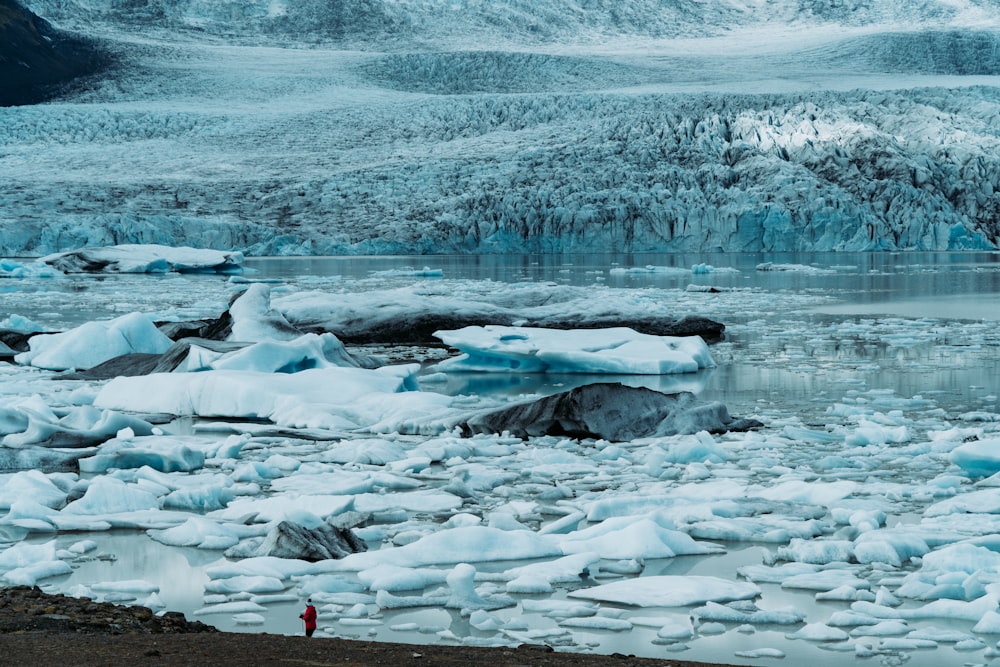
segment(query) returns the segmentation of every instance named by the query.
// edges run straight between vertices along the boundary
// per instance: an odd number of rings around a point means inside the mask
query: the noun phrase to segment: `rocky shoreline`
[[[216,628],[198,621],[189,621],[181,612],[168,612],[157,614],[147,607],[116,605],[112,603],[94,601],[88,598],[77,598],[59,594],[47,594],[37,587],[16,586],[0,589],[0,634],[24,632],[81,633],[121,634],[126,633],[154,634],[219,632]]]
[[[0,589],[0,645],[4,664],[34,665],[71,664],[84,667],[102,665],[154,665],[164,667],[210,664],[217,667],[282,663],[355,667],[378,665],[409,665],[453,667],[487,663],[494,667],[655,667],[704,667],[704,663],[667,659],[640,658],[624,655],[599,655],[559,653],[546,646],[524,646],[516,648],[489,648],[442,645],[415,645],[249,633],[227,633],[197,621],[189,621],[179,612],[154,613],[147,607],[118,605],[45,592],[36,587],[18,586]]]

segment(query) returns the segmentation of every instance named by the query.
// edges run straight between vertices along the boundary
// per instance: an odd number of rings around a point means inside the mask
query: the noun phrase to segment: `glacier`
[[[260,255],[328,255],[618,251],[717,252],[993,249],[1000,240],[1000,163],[997,83],[1000,10],[990,2],[689,2],[588,3],[583,9],[548,2],[319,2],[312,0],[213,2],[158,0],[133,6],[104,0],[32,0],[27,6],[61,29],[91,36],[115,57],[116,67],[46,104],[0,109],[0,195],[4,199],[0,256],[29,256],[126,243],[180,245]]]

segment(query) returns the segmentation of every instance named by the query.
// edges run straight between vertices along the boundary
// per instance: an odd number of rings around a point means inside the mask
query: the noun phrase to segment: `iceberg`
[[[99,321],[89,322],[65,333],[37,334],[29,339],[30,350],[15,356],[16,363],[52,370],[87,369],[119,356],[136,353],[162,354],[174,344],[169,338],[158,330],[150,317],[141,313],[132,313],[109,321]]]
[[[182,246],[176,247],[153,244],[122,244],[114,246],[83,248],[44,256],[37,262],[57,269],[64,273],[164,273],[168,272],[191,273],[230,273],[240,271],[244,260],[243,252],[191,248]]]
[[[444,343],[461,351],[462,355],[437,363],[436,368],[441,371],[470,372],[570,373],[659,375],[673,373],[692,373],[715,365],[707,346],[701,337],[667,337],[642,334],[628,328],[561,330],[529,327],[488,326],[473,326],[451,331],[439,331],[434,334]]]
[[[425,423],[429,414],[440,414],[445,422],[450,413],[451,398],[439,394],[411,391],[418,365],[386,366],[375,370],[339,367],[315,368],[292,374],[226,370],[191,373],[158,373],[147,376],[115,378],[101,389],[94,401],[94,406],[132,412],[249,419],[266,419],[283,426],[339,430],[367,430],[373,432],[408,432],[414,423]]]
[[[760,595],[761,589],[753,583],[736,582],[712,576],[692,576],[658,575],[618,581],[585,589],[569,592],[569,597],[625,604],[642,607],[678,607],[704,604],[708,602],[721,602],[752,599]]]

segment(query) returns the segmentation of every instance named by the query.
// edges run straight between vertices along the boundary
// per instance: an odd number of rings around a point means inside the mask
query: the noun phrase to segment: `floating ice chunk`
[[[443,269],[432,269],[429,267],[425,266],[420,269],[409,267],[374,271],[370,272],[372,276],[381,277],[435,277],[433,278],[443,277]]]
[[[492,614],[484,610],[473,610],[469,616],[469,624],[478,630],[486,632],[499,630],[504,624],[503,620]]]
[[[780,583],[793,576],[812,574],[821,571],[819,566],[805,563],[793,562],[773,567],[765,565],[753,565],[743,566],[737,569],[738,574],[751,581],[765,583]]]
[[[861,534],[855,541],[853,549],[855,559],[861,564],[878,563],[885,563],[898,567],[913,558],[923,557],[931,549],[923,538],[906,529],[894,528],[876,530]]]
[[[852,494],[858,487],[857,482],[847,481],[841,481],[825,483],[821,482],[807,482],[798,480],[784,481],[758,491],[753,495],[767,499],[808,504],[828,507]]]
[[[467,563],[460,563],[447,575],[446,582],[451,592],[449,599],[445,606],[465,610],[481,609],[486,610],[493,610],[516,605],[516,600],[506,595],[484,595],[475,589],[474,580],[476,572],[475,567]]]
[[[820,274],[837,273],[832,269],[827,269],[814,266],[790,263],[783,263],[763,262],[756,266],[756,271],[767,272],[796,272],[816,274]]]
[[[956,572],[971,574],[978,572],[995,572],[1000,571],[1000,554],[987,548],[967,543],[959,543],[944,547],[926,554],[922,559],[921,571]]]
[[[896,620],[885,620],[873,625],[860,626],[851,631],[851,636],[881,637],[906,635],[913,629],[904,622]]]
[[[975,639],[972,635],[955,629],[932,626],[913,630],[907,637],[907,639],[920,640],[929,640],[938,643],[956,643],[972,639]]]
[[[39,262],[35,262],[28,264],[15,261],[11,259],[0,258],[0,278],[11,278],[15,279],[28,278],[52,278],[62,276],[62,272]]]
[[[842,630],[828,626],[822,623],[810,623],[797,631],[792,633],[786,633],[786,638],[791,639],[802,639],[810,641],[826,642],[837,641],[843,641],[849,639],[849,634]]]
[[[287,587],[280,578],[257,575],[238,575],[230,578],[212,580],[206,583],[205,588],[206,593],[220,593],[230,595],[236,593],[251,593],[256,594],[281,592]]]
[[[129,438],[125,440],[114,439],[105,443],[94,456],[81,458],[78,463],[81,473],[104,473],[113,468],[120,469],[138,468],[146,466],[161,472],[190,472],[204,467],[205,456],[202,451],[193,449],[182,443],[176,443],[162,436],[151,436],[147,438]]]
[[[232,321],[232,330],[227,340],[244,342],[287,341],[300,337],[303,333],[287,321],[281,313],[271,308],[270,299],[270,288],[261,282],[252,285],[232,303],[229,311]]]
[[[609,274],[614,275],[643,274],[664,274],[687,275],[693,272],[691,269],[681,267],[661,266],[647,265],[643,267],[615,267],[610,269]]]
[[[0,321],[0,329],[15,331],[22,333],[37,333],[45,331],[43,327],[26,317],[16,314],[11,314]],[[0,260],[1,263],[8,260]]]
[[[243,254],[238,251],[223,251],[151,244],[122,244],[113,246],[85,248],[71,251],[51,254],[41,258],[39,263],[51,266],[65,273],[96,272],[119,273],[147,273],[186,272],[227,273],[240,270],[244,260]]]
[[[312,368],[341,367],[361,367],[360,362],[351,356],[338,338],[331,333],[320,334],[305,334],[286,341],[270,341],[258,342],[235,351],[223,353],[212,353],[193,344],[184,360],[173,372],[190,372],[210,370],[240,370],[270,373],[293,373]]]
[[[412,568],[389,564],[380,564],[358,573],[358,579],[372,591],[384,590],[391,592],[422,589],[430,586],[444,583],[448,573],[443,570],[428,568]]]
[[[875,601],[875,594],[868,590],[860,590],[850,585],[845,584],[831,590],[818,592],[815,596],[816,600],[821,601],[828,601],[832,600],[839,601],[853,601],[860,600]]]
[[[28,498],[22,498],[12,503],[5,517],[0,519],[0,523],[15,526],[33,532],[50,532],[54,530],[55,521],[58,511],[38,503]]]
[[[747,600],[757,597],[761,591],[756,585],[750,583],[736,582],[709,576],[683,576],[661,575],[618,581],[590,588],[570,592],[567,596],[572,597],[628,604],[642,607],[651,606],[664,607],[685,606],[715,601]]]
[[[115,513],[154,509],[159,509],[160,505],[159,499],[151,493],[117,479],[105,476],[94,479],[88,487],[83,497],[68,504],[61,511],[65,514],[104,515]]]
[[[850,562],[853,557],[853,545],[850,541],[838,540],[807,540],[795,538],[786,546],[778,548],[776,555],[778,559],[816,564],[843,563]]]
[[[157,592],[152,592],[145,598],[138,602],[139,606],[143,606],[152,609],[163,609],[167,606]]]
[[[862,419],[854,430],[845,437],[845,444],[860,447],[872,445],[898,444],[908,442],[911,436],[906,426],[891,427],[868,420]]]
[[[23,410],[7,404],[7,406],[0,407],[0,436],[5,436],[11,434],[20,433],[26,430],[29,424],[29,415]],[[55,418],[54,413],[51,417]]]
[[[42,544],[18,543],[0,552],[0,571],[7,571],[37,562],[56,560],[55,543],[50,541]]]
[[[94,540],[86,539],[74,543],[67,548],[68,551],[75,554],[84,554],[97,549],[98,545]]]
[[[376,513],[397,510],[438,513],[456,510],[462,506],[463,502],[461,498],[450,493],[433,489],[429,489],[405,494],[390,494],[370,493],[353,496],[354,509],[359,512]]]
[[[663,457],[664,462],[679,464],[702,463],[707,462],[718,464],[729,460],[730,455],[723,446],[703,430],[701,433],[678,439],[678,442],[671,444]]]
[[[320,495],[304,494],[302,495],[284,495],[265,497],[239,498],[230,503],[226,508],[209,513],[209,518],[225,521],[268,523],[279,521],[300,510],[305,503],[312,513],[324,520],[329,517],[353,509],[354,497],[347,495]]]
[[[979,620],[972,629],[973,632],[984,634],[1000,634],[1000,611],[994,610],[988,610]]]
[[[266,607],[248,600],[228,602],[212,605],[195,610],[192,615],[198,616],[218,614],[227,614],[250,613],[266,611]]]
[[[625,619],[612,618],[597,616],[592,616],[588,617],[579,617],[560,620],[558,624],[563,627],[569,627],[581,629],[596,630],[602,630],[620,632],[631,630],[633,626],[631,622]]]
[[[296,559],[289,559],[267,556],[244,558],[237,562],[223,562],[206,568],[206,575],[212,579],[220,579],[243,575],[250,576],[258,575],[276,578],[285,581],[295,576],[301,576],[315,573],[317,567],[312,563]]]
[[[675,504],[680,500],[689,500],[698,503],[709,503],[723,500],[744,498],[747,494],[746,485],[736,480],[717,480],[719,481],[687,485],[673,489],[669,495],[652,493],[640,495],[624,494],[608,498],[603,498],[590,502],[586,507],[588,521],[602,521],[608,518],[641,515],[647,514]]]
[[[563,618],[591,616],[599,612],[599,606],[591,603],[579,602],[571,600],[553,599],[538,599],[526,598],[521,601],[522,609],[527,613],[539,614],[547,617],[559,619]]]
[[[96,406],[136,412],[257,419],[268,419],[280,425],[298,428],[364,429],[370,432],[411,432],[425,426],[436,431],[449,426],[451,398],[430,392],[410,391],[418,365],[411,364],[402,366],[389,366],[373,370],[337,367],[312,369],[292,374],[257,373],[248,371],[209,371],[198,373],[164,373],[138,377],[117,377],[102,388],[95,400]],[[441,415],[442,422],[438,423],[436,415]]]
[[[55,412],[38,395],[22,400],[14,401],[5,410],[9,417],[19,416],[16,427],[0,439],[2,446],[20,448],[33,444],[48,447],[80,448],[101,443],[123,430],[129,429],[136,434],[149,435],[152,431],[152,425],[141,419],[109,410],[101,410],[88,405],[71,407]],[[14,420],[8,418],[7,424]],[[88,452],[80,452],[81,456]]]
[[[157,585],[145,580],[134,579],[132,580],[108,581],[95,583],[90,586],[92,590],[99,592],[105,592],[147,594],[160,591],[160,587]]]
[[[552,584],[561,583],[578,582],[590,574],[590,569],[601,559],[598,554],[590,552],[583,552],[550,561],[530,564],[513,568],[504,572],[501,576],[508,580],[507,588],[508,592],[529,593],[531,588],[542,589],[547,588],[551,590]]]
[[[382,625],[383,621],[375,618],[361,618],[343,617],[337,620],[342,625],[350,627],[365,627]]]
[[[67,492],[57,486],[43,473],[36,470],[30,470],[7,475],[0,475],[0,510],[10,508],[13,503],[23,498],[29,498],[41,505],[51,508],[56,508],[62,505],[67,497]]]
[[[408,451],[399,443],[388,440],[359,439],[357,440],[343,441],[323,454],[323,461],[343,464],[352,463],[367,465],[383,465],[407,459]]]
[[[202,517],[192,517],[180,525],[165,529],[147,531],[150,537],[160,543],[172,546],[188,546],[206,549],[226,549],[236,544],[243,538],[255,536],[263,536],[266,532],[266,525],[248,525],[218,522]]]
[[[830,591],[845,586],[859,590],[869,589],[870,585],[869,581],[859,578],[851,570],[831,569],[808,574],[802,574],[790,576],[781,582],[781,587],[789,589],[800,589],[822,591]]]
[[[768,624],[793,625],[801,622],[806,618],[805,614],[791,607],[778,610],[771,610],[753,609],[748,611],[737,609],[714,602],[708,602],[705,606],[697,608],[691,611],[691,617],[700,621],[713,621],[729,623]]]
[[[986,488],[965,493],[938,502],[926,508],[924,515],[928,517],[965,513],[976,514],[1000,514],[1000,488]]]
[[[435,532],[404,546],[352,554],[327,565],[330,569],[351,571],[365,570],[382,563],[414,567],[435,565],[543,558],[563,555],[556,542],[546,536],[538,536],[528,531],[503,531],[485,526],[468,526]]]
[[[780,659],[786,656],[785,652],[779,649],[773,648],[760,648],[754,649],[734,652],[735,657],[742,657],[752,659],[758,659],[771,658]]]
[[[696,541],[686,534],[666,526],[663,519],[654,514],[642,519],[627,517],[609,519],[597,525],[562,536],[558,536],[560,545],[565,553],[596,553],[605,559],[645,559],[668,558],[681,555],[716,553],[724,551],[722,547]]]
[[[651,375],[694,372],[715,365],[707,346],[700,337],[670,337],[642,334],[627,328],[565,330],[489,325],[484,327],[469,327],[452,331],[439,331],[434,334],[446,344],[464,352],[460,356],[440,362],[436,367],[443,371],[508,371],[521,372],[642,374]]]
[[[884,619],[896,619],[909,620],[938,618],[978,622],[987,612],[997,610],[997,595],[988,593],[970,601],[947,599],[938,599],[919,607],[907,608],[889,608],[862,601],[852,603],[851,608],[861,613]]]
[[[9,570],[0,577],[0,581],[9,585],[35,587],[39,581],[48,578],[67,575],[73,572],[70,565],[60,560],[52,560],[33,563],[15,569]]]
[[[15,356],[17,364],[28,365],[51,370],[87,369],[124,354],[137,353],[162,354],[174,343],[158,330],[150,317],[140,313],[132,313],[109,321],[97,321],[89,322],[64,333],[38,334],[29,339],[30,350]]]
[[[880,647],[884,650],[891,651],[913,651],[923,649],[933,649],[938,647],[938,642],[930,639],[902,638],[891,637],[883,639],[880,643]]]
[[[656,632],[657,638],[661,640],[682,641],[690,639],[694,636],[694,631],[690,624],[676,621],[667,620],[660,624]],[[633,618],[632,621],[636,626],[640,623]]]
[[[975,477],[988,477],[1000,472],[1000,438],[988,438],[968,442],[960,445],[951,452],[949,456],[950,461],[964,470],[969,475]]]

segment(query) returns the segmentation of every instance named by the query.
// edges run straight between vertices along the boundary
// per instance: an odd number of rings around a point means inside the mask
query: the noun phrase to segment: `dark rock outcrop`
[[[16,352],[27,352],[30,348],[29,341],[32,336],[36,335],[36,332],[27,333],[19,331],[7,329],[0,329],[0,342],[11,349]]]
[[[184,338],[179,340],[160,356],[158,362],[150,372],[171,372],[184,362],[188,356],[190,349],[193,345],[219,353],[228,353],[244,348],[248,344],[239,342],[231,342],[201,338]]]
[[[95,73],[110,66],[111,60],[94,42],[56,30],[48,22],[29,11],[14,0],[0,0],[0,106],[9,106],[38,103],[59,92],[60,87],[79,77]]]
[[[189,622],[182,613],[174,612],[155,614],[150,608],[139,606],[121,606],[106,602],[100,603],[87,598],[72,597],[60,594],[47,594],[37,587],[16,586],[0,589],[0,636],[9,633],[42,632],[47,633],[98,633],[121,634],[125,633],[158,634],[217,632],[216,628],[197,621]],[[39,642],[44,643],[46,638],[38,638]]]
[[[508,432],[519,437],[550,435],[565,435],[576,438],[590,438],[621,442],[643,437],[691,434],[703,431],[714,433],[746,430],[763,426],[760,422],[748,419],[737,419],[730,416],[726,407],[721,403],[700,401],[690,392],[668,394],[641,387],[630,387],[617,383],[594,383],[534,401],[520,404],[474,417],[461,425],[464,434]]]
[[[341,522],[331,520],[312,529],[287,520],[280,522],[271,528],[265,538],[244,542],[225,551],[227,557],[245,557],[272,556],[282,558],[299,559],[313,562],[330,559],[340,559],[349,554],[366,551],[368,545]]]
[[[230,352],[246,347],[246,343],[237,343],[197,338],[185,338],[178,341],[162,354],[132,353],[115,357],[89,369],[60,374],[58,379],[97,381],[115,378],[147,375],[152,373],[171,372],[185,360],[192,345],[197,345],[206,349],[222,353]]]
[[[138,376],[150,374],[156,367],[162,355],[149,353],[130,353],[110,359],[89,369],[64,373],[59,375],[59,379],[68,380],[75,380],[98,381],[123,376]]]
[[[225,340],[232,331],[232,319],[227,309],[219,318],[214,319],[177,322],[157,322],[157,328],[170,339],[176,341],[186,338],[200,338],[219,341]]]

